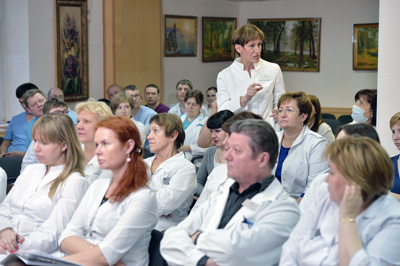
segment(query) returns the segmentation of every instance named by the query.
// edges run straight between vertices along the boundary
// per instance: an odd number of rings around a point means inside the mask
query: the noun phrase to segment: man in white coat
[[[271,170],[275,163],[278,155],[278,141],[273,128],[267,122],[260,120],[249,119],[235,122],[231,127],[231,134],[227,142],[227,151],[224,158],[227,162],[228,175],[235,181],[231,186],[212,194],[207,201],[202,204],[183,221],[178,225],[167,230],[161,243],[161,254],[169,265],[273,265],[278,264],[281,252],[281,248],[299,219],[299,209],[295,201],[285,192],[277,179],[271,175]]]

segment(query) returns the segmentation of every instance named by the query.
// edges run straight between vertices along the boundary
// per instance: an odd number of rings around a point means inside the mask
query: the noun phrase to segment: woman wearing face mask
[[[377,89],[364,89],[357,92],[355,96],[355,104],[352,109],[352,113],[351,115],[353,119],[353,123],[364,123],[376,127],[377,107]]]
[[[391,158],[394,169],[394,183],[393,187],[391,191],[393,196],[400,200],[400,179],[399,175],[400,161],[400,155],[397,155]],[[390,121],[390,126],[392,133],[392,139],[398,150],[400,150],[400,111],[393,116],[392,117]]]

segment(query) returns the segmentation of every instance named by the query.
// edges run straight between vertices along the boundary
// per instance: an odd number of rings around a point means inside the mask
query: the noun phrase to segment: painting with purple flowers
[[[68,101],[84,100],[88,98],[88,67],[87,44],[87,0],[70,0],[68,1],[56,0],[56,24],[57,34],[56,38],[57,54],[57,86],[64,91],[65,99]]]

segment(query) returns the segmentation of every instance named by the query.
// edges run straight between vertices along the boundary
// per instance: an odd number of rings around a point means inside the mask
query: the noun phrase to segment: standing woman
[[[207,119],[207,117],[200,112],[203,104],[204,97],[202,92],[198,90],[191,90],[186,93],[185,98],[185,103],[186,113],[181,116],[181,120],[185,131],[185,137],[183,145],[178,151],[185,152],[186,158],[190,160],[192,156],[199,155],[204,155],[206,148],[201,148],[197,145],[197,141],[199,137],[200,131]]]
[[[285,190],[293,197],[299,200],[314,178],[320,174],[328,172],[328,166],[326,161],[322,159],[322,154],[329,141],[318,134],[310,130],[307,125],[312,109],[311,101],[306,93],[301,92],[288,92],[281,96],[278,102],[278,121],[282,131],[278,133],[278,138],[280,146],[278,161],[273,170],[274,174],[282,184]]]
[[[51,114],[39,118],[33,127],[32,136],[35,142],[34,149],[39,164],[30,164],[17,179],[12,189],[0,206],[0,248],[0,253],[8,252],[12,253],[18,250],[38,250],[48,253],[52,253],[58,250],[58,238],[72,216],[88,187],[88,182],[83,176],[83,172],[85,159],[71,118],[65,115]]]
[[[184,142],[185,136],[181,121],[177,115],[168,113],[162,113],[152,117],[150,121],[150,133],[148,137],[150,149],[156,155],[144,160],[150,166],[151,172],[151,180],[149,186],[156,192],[160,219],[156,227],[157,230],[163,231],[179,223],[187,216],[197,184],[196,179],[196,173],[194,165],[186,159],[183,153],[178,153],[178,150]]]
[[[97,158],[95,154],[96,148],[94,141],[95,130],[97,123],[112,116],[112,113],[109,107],[103,102],[87,101],[78,104],[75,109],[78,115],[76,128],[78,135],[79,140],[83,146],[85,157],[85,175],[88,180],[90,184],[100,176],[101,172]]]
[[[152,230],[157,222],[157,203],[155,195],[147,186],[148,179],[146,165],[141,158],[142,150],[140,136],[136,127],[130,119],[120,116],[116,116],[102,121],[98,123],[95,137],[96,153],[101,169],[108,169],[112,171],[112,178],[99,178],[92,184],[82,200],[76,212],[59,239],[61,250],[69,255],[63,259],[87,265],[113,265],[118,262],[122,265],[148,265],[149,261],[148,248]]]
[[[330,126],[322,120],[321,111],[321,106],[319,100],[316,96],[313,95],[309,95],[312,105],[312,111],[310,117],[310,118],[307,124],[310,129],[315,132],[319,134],[325,138],[331,143],[331,142],[335,141],[335,137]]]
[[[218,110],[222,110],[227,109],[235,113],[239,109],[244,109],[259,115],[274,127],[275,122],[271,115],[273,110],[277,105],[278,100],[281,95],[285,93],[285,88],[282,73],[279,65],[261,59],[262,44],[264,38],[264,34],[258,27],[249,24],[236,29],[232,36],[232,44],[235,48],[235,50],[240,56],[227,68],[218,73],[217,82],[218,91],[217,96]]]
[[[400,200],[400,177],[399,173],[400,165],[400,155],[396,155],[391,158],[394,169],[394,184],[392,189],[391,190],[393,196]],[[392,139],[394,143],[398,150],[400,150],[400,112],[392,116],[391,120],[390,121],[390,126],[392,133]]]

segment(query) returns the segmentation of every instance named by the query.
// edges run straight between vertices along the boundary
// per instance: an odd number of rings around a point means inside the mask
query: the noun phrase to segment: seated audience
[[[77,121],[76,130],[85,155],[85,169],[84,171],[86,179],[90,182],[88,183],[91,184],[101,175],[102,171],[97,158],[96,153],[96,144],[94,141],[95,133],[97,124],[101,121],[106,119],[112,117],[112,113],[109,107],[105,103],[93,101],[88,101],[86,102],[82,102],[77,105],[75,109],[78,114]]]
[[[223,110],[211,116],[207,121],[207,127],[210,131],[212,135],[212,139],[215,146],[208,149],[205,154],[200,167],[197,173],[197,179],[198,187],[197,185],[196,195],[200,195],[207,181],[208,176],[215,167],[226,163],[224,158],[225,152],[225,145],[224,143],[228,135],[221,127],[226,121],[234,115],[231,111],[227,110]]]
[[[355,96],[355,104],[352,109],[352,113],[351,115],[353,119],[353,123],[365,123],[372,126],[376,127],[377,109],[377,89],[364,89],[357,92]]]
[[[148,180],[146,166],[141,157],[143,151],[139,133],[133,122],[126,117],[118,116],[101,121],[97,125],[97,129],[95,134],[96,152],[101,169],[108,169],[112,171],[112,178],[99,178],[92,184],[82,200],[77,210],[60,237],[59,241],[61,250],[69,255],[63,259],[85,265],[149,265],[148,249],[152,230],[157,222],[157,203],[155,195],[147,186]]]
[[[347,124],[340,126],[337,130],[336,135],[336,139],[342,138],[346,136],[361,136],[370,138],[380,143],[380,140],[378,134],[375,129],[371,126],[366,124],[360,123],[354,124]],[[307,212],[311,202],[315,196],[316,192],[320,186],[327,186],[327,183],[325,181],[329,173],[325,173],[316,177],[308,188],[303,198],[299,204],[300,209],[302,214],[303,213]]]
[[[64,92],[59,88],[53,88],[49,90],[47,100],[49,100],[52,98],[56,98],[61,101],[64,101]],[[75,125],[77,124],[76,117],[77,117],[77,113],[75,111],[68,107],[68,115],[73,121]]]
[[[13,117],[8,125],[4,136],[3,141],[0,146],[0,158],[5,156],[16,157],[23,157],[27,149],[25,145],[27,133],[27,128],[28,122],[34,118],[34,115],[30,113],[23,103],[23,94],[27,91],[31,89],[37,89],[36,85],[29,83],[25,83],[16,88],[16,96],[21,106],[25,111]]]
[[[43,114],[62,114],[67,115],[68,113],[68,108],[67,104],[63,101],[56,99],[58,98],[53,98],[47,101],[46,101],[44,105],[43,106]],[[34,141],[31,141],[31,142],[22,162],[21,169],[20,173],[22,173],[26,167],[30,164],[36,164],[38,163],[38,159],[36,157],[34,150]]]
[[[134,85],[127,85],[123,90],[124,94],[132,97],[134,101],[134,107],[132,110],[132,115],[136,121],[138,121],[145,125],[147,131],[149,128],[150,122],[150,118],[155,115],[158,114],[153,110],[145,106],[141,105],[142,98],[141,95],[140,89]]]
[[[200,111],[202,107],[204,97],[202,92],[198,90],[191,90],[186,94],[185,99],[186,113],[180,117],[185,131],[185,138],[184,145],[178,150],[185,153],[186,158],[190,160],[194,155],[204,155],[206,149],[200,148],[197,144],[197,142],[201,128],[206,121],[207,117],[203,115]]]
[[[27,129],[27,134],[25,144],[26,148],[28,148],[32,140],[32,134],[31,136],[33,126],[37,119],[43,115],[43,107],[46,100],[46,99],[42,91],[38,89],[31,89],[24,93],[23,97],[23,101],[25,106],[29,112],[35,116],[33,119],[28,122]]]
[[[400,200],[400,177],[399,173],[400,163],[400,155],[397,155],[391,158],[394,169],[394,184],[392,189],[391,190],[393,196]],[[390,126],[392,133],[392,139],[394,143],[398,150],[400,150],[400,112],[398,113],[397,113],[393,116],[392,117],[390,121]]]
[[[214,146],[214,143],[212,139],[212,135],[210,130],[207,126],[207,123],[204,123],[200,131],[199,136],[197,141],[197,145],[202,148],[208,148]],[[218,110],[217,109],[218,107],[215,100],[212,104],[212,109],[211,109],[209,117],[217,113]]]
[[[183,79],[179,81],[178,82],[176,86],[176,96],[178,100],[178,103],[174,105],[170,108],[169,113],[172,113],[178,115],[179,117],[185,114],[186,110],[185,101],[185,97],[187,92],[193,89],[193,85],[192,84],[189,80]]]
[[[149,187],[155,191],[158,203],[158,212],[160,217],[156,229],[160,231],[164,231],[182,221],[187,215],[192,202],[193,195],[197,186],[196,177],[196,171],[194,165],[186,160],[183,153],[177,153],[184,141],[185,135],[181,121],[177,115],[164,113],[151,117],[150,133],[148,137],[150,150],[156,155],[145,160],[151,170],[151,178]]]
[[[5,171],[0,167],[0,204],[3,201],[6,196],[7,180],[7,175]]]
[[[170,108],[166,106],[159,101],[160,93],[159,87],[157,85],[153,84],[149,84],[145,87],[144,91],[145,95],[146,107],[148,107],[154,110],[155,112],[160,113],[167,113],[171,109]]]
[[[134,107],[134,102],[133,98],[128,96],[124,94],[119,94],[115,96],[111,102],[110,107],[114,115],[119,116],[124,116],[132,120],[137,128],[139,132],[141,139],[142,143],[145,143],[147,135],[146,128],[141,122],[135,120],[132,116],[132,110]]]
[[[212,107],[213,103],[217,106],[216,98],[217,88],[215,87],[209,87],[206,92],[206,94],[207,104],[203,105],[202,110],[202,112],[205,116],[210,117],[211,115]]]
[[[276,161],[278,153],[278,141],[275,131],[266,121],[250,119],[242,121],[237,121],[231,127],[231,134],[226,144],[227,148],[225,159],[227,160],[228,176],[235,180],[233,185],[217,193],[213,193],[196,211],[190,213],[188,217],[178,225],[167,230],[161,242],[160,252],[169,265],[274,265],[278,263],[282,245],[286,241],[299,218],[299,210],[295,201],[284,190],[282,186],[270,172]]]
[[[31,250],[33,249],[48,253],[58,252],[58,245],[57,241],[61,233],[69,221],[88,187],[88,183],[83,176],[84,162],[84,155],[80,146],[73,122],[68,116],[56,114],[40,117],[33,127],[32,135],[35,142],[34,148],[39,164],[29,165],[17,179],[13,187],[0,206],[0,248],[0,253]]]
[[[114,84],[110,85],[107,89],[107,93],[108,99],[110,102],[117,94],[122,93],[122,91],[121,87],[116,84]]]
[[[299,200],[314,178],[319,175],[328,171],[328,166],[326,161],[320,157],[329,141],[311,130],[306,126],[312,110],[312,105],[307,93],[301,92],[289,92],[282,95],[278,101],[278,121],[282,131],[278,133],[280,148],[278,159],[273,171],[275,175],[282,184],[285,190],[293,197]]]
[[[312,105],[312,110],[309,121],[308,120],[307,126],[313,131],[319,134],[325,138],[330,142],[333,142],[335,139],[335,137],[330,126],[322,120],[321,111],[321,106],[319,100],[316,96],[312,95],[309,95]]]
[[[400,229],[400,204],[389,192],[393,184],[393,168],[389,156],[379,143],[369,138],[361,137],[356,139],[350,135],[328,145],[324,155],[329,161],[330,172],[326,180],[329,186],[321,186],[313,200],[307,213],[303,213],[300,220],[291,234],[289,239],[283,246],[280,265],[330,265],[400,265],[400,253],[395,252],[400,246],[398,242]]]

